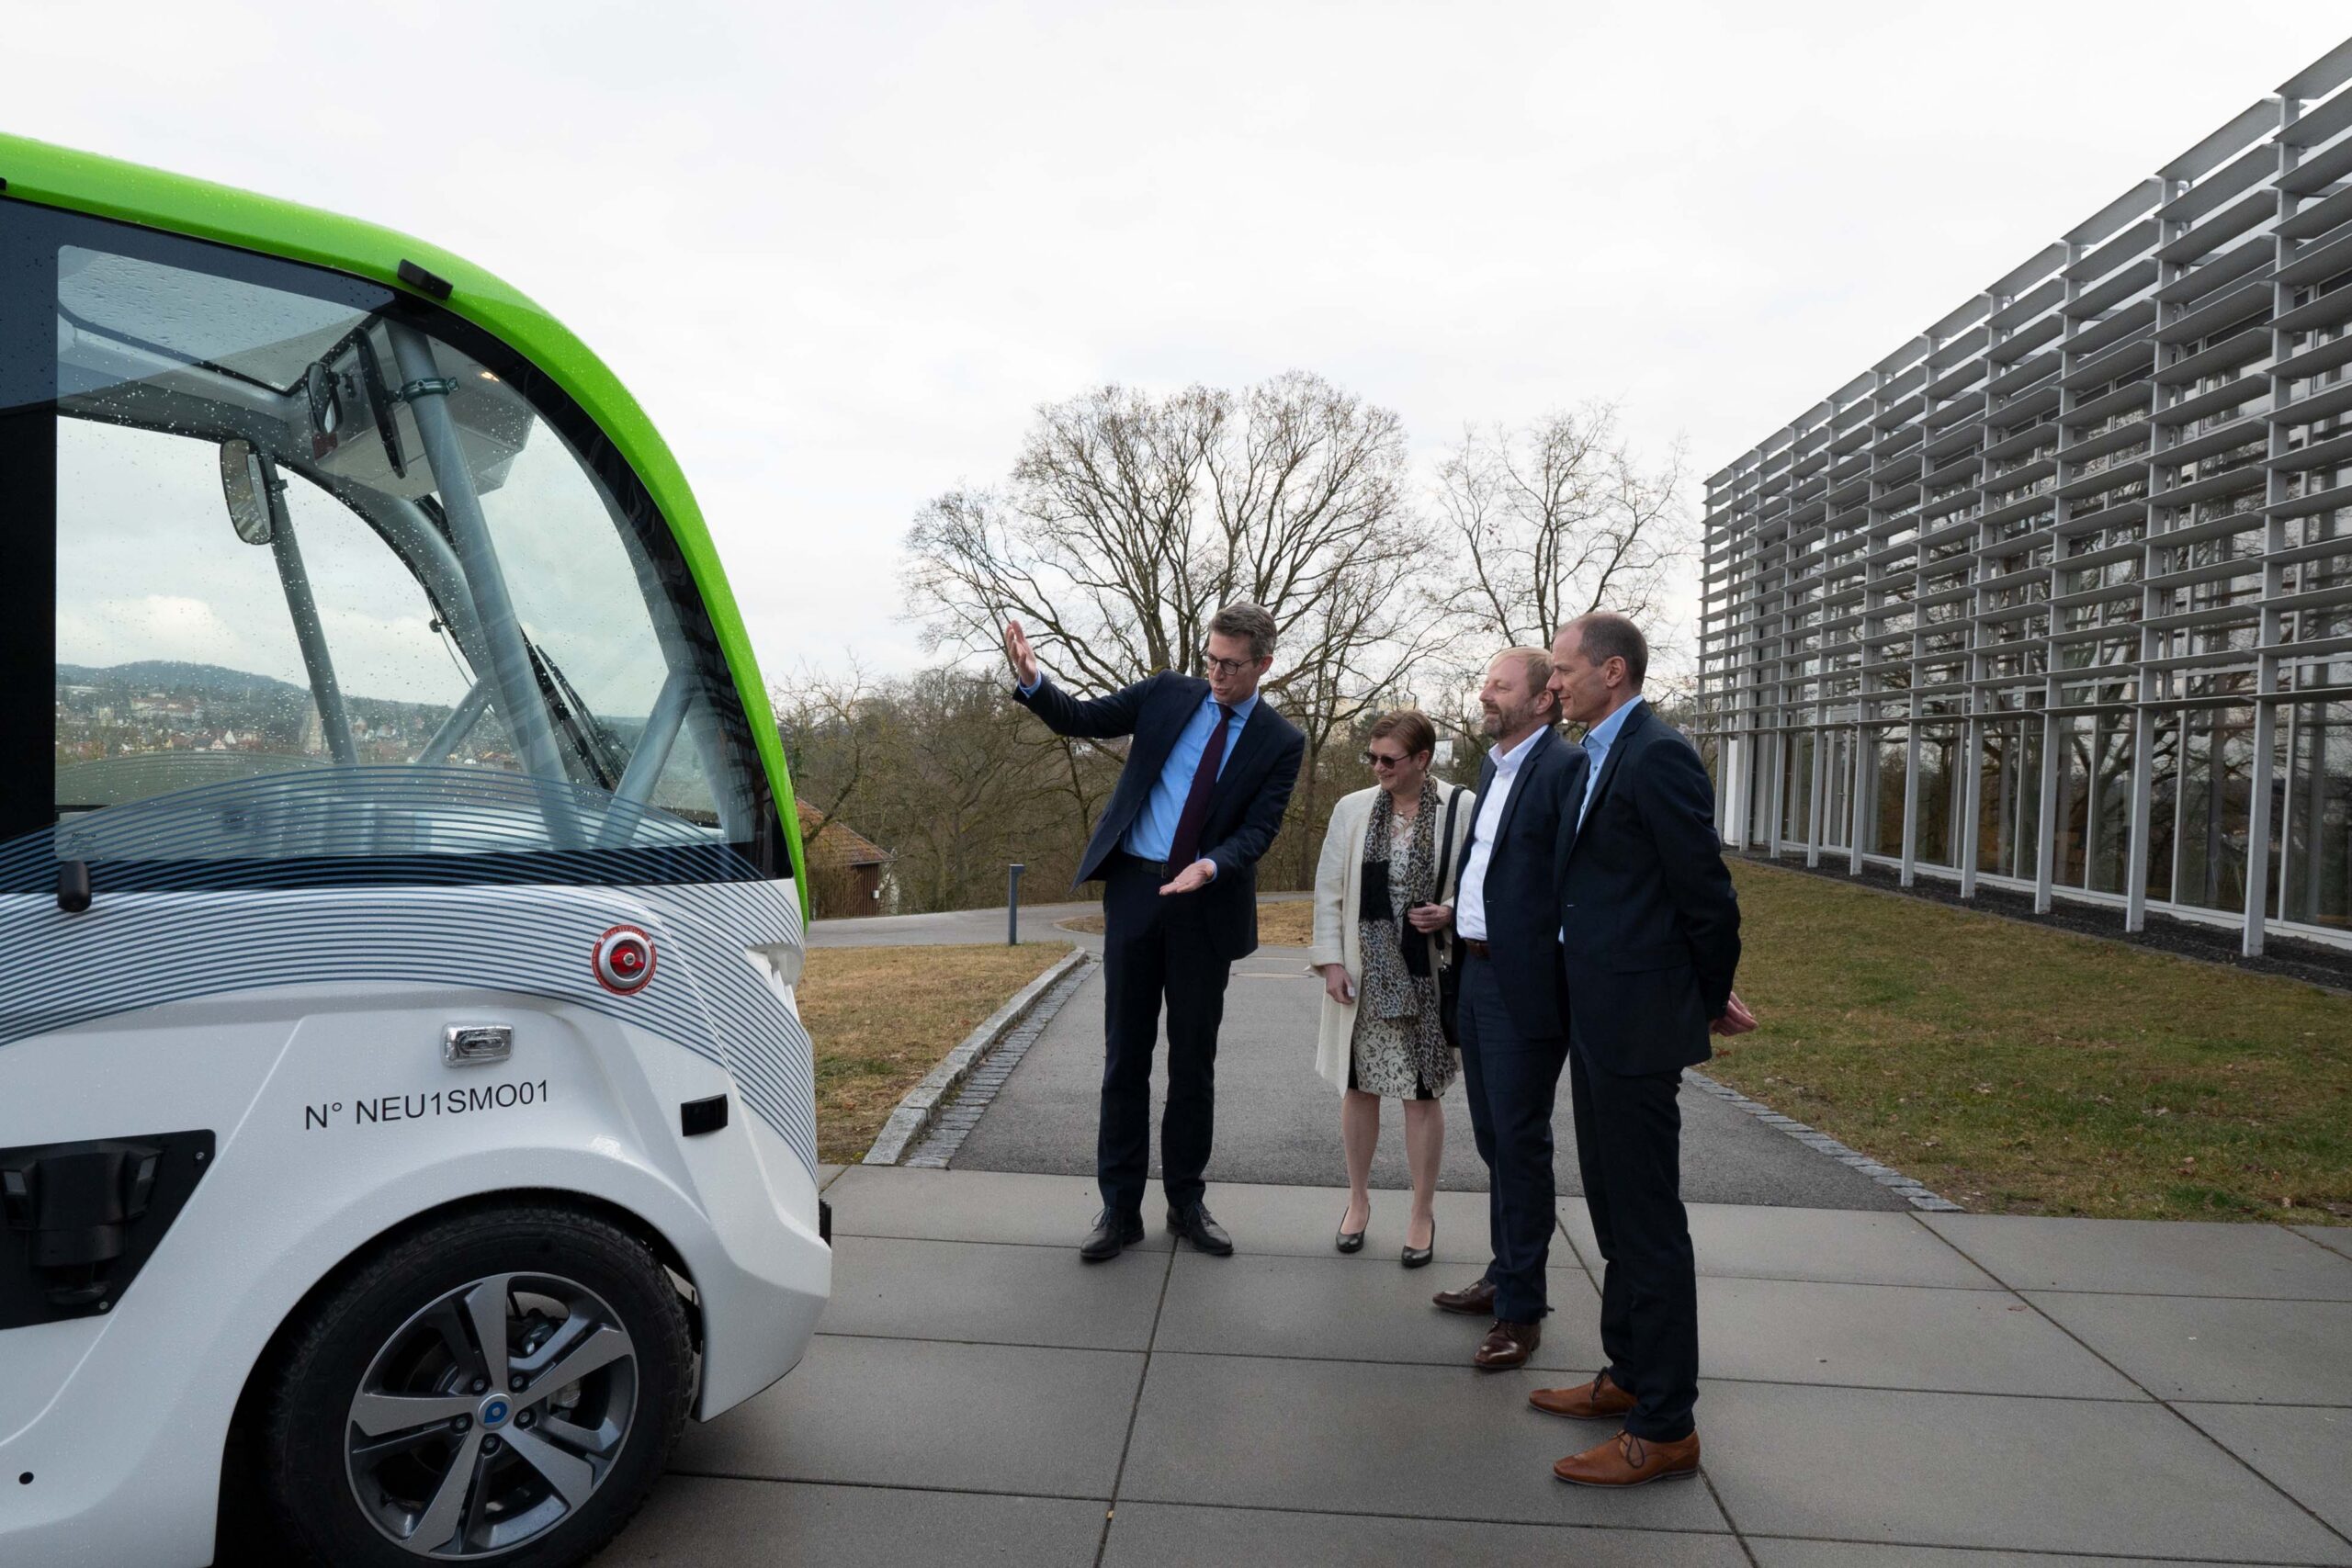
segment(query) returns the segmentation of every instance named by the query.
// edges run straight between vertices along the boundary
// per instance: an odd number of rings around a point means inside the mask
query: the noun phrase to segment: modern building
[[[1716,773],[1722,831],[1730,845],[1849,867],[2029,892],[2039,910],[2059,898],[2112,903],[2136,931],[2151,910],[2239,927],[2250,955],[2269,932],[2352,943],[2352,44],[2347,41],[1746,453],[1707,481],[1699,736]]]

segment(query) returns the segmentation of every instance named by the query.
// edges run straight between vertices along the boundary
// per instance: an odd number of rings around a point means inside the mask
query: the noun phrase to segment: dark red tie
[[[1226,737],[1232,712],[1225,705],[1214,705],[1219,716],[1194,774],[1172,839],[1168,864],[1171,874],[1182,871],[1197,858],[1199,840],[1208,805],[1226,750]]]

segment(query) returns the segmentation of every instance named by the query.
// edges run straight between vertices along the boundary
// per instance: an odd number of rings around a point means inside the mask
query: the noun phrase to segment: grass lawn
[[[1272,946],[1306,947],[1312,945],[1312,902],[1305,899],[1261,900],[1259,908],[1260,943]],[[1100,914],[1075,917],[1057,923],[1065,930],[1100,934],[1104,929],[1104,917]]]
[[[1067,942],[1028,942],[1017,947],[997,945],[810,948],[796,995],[800,1013],[813,1038],[820,1159],[831,1163],[854,1163],[862,1157],[900,1098],[984,1019],[1071,949]]]
[[[2352,1222],[2352,1000],[2313,987],[1736,861],[1744,919],[1738,990],[1762,1021],[1703,1071],[1899,1168],[1973,1211],[2143,1218],[2251,1219],[2324,1224]]]

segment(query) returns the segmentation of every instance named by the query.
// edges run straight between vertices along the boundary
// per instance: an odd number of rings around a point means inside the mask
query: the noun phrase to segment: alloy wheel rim
[[[607,1303],[577,1282],[547,1273],[487,1275],[443,1294],[407,1318],[373,1357],[350,1404],[345,1428],[345,1467],[354,1500],[379,1531],[413,1555],[432,1559],[476,1559],[499,1555],[537,1539],[573,1515],[603,1483],[628,1444],[639,1384],[635,1343]]]

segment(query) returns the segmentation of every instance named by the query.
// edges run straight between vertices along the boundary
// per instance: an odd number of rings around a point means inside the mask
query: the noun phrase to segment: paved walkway
[[[1229,986],[1218,1061],[1217,1128],[1209,1180],[1318,1186],[1344,1184],[1336,1096],[1312,1070],[1321,982],[1306,969],[1306,950],[1268,946],[1237,964]],[[957,1168],[1078,1174],[1091,1173],[1102,1049],[1103,985],[1098,970],[1047,1026],[954,1159]],[[1685,1089],[1685,1195],[1697,1201],[1899,1210],[1904,1199],[1713,1096]],[[1002,941],[1006,911],[1000,909],[816,922],[809,940],[817,946]],[[1441,1186],[1484,1192],[1487,1176],[1476,1153],[1462,1085],[1444,1096],[1447,1136]],[[1053,922],[1095,907],[1068,905],[1023,909],[1023,940],[1073,941],[1099,951],[1100,937],[1063,930]],[[1401,1115],[1389,1110],[1374,1168],[1374,1186],[1406,1188]],[[1580,1193],[1565,1089],[1555,1127],[1560,1190]],[[1155,1123],[1166,1088],[1164,1049],[1154,1066]]]
[[[1181,1564],[1589,1564],[1596,1568],[2083,1568],[2121,1562],[2352,1564],[2352,1230],[1926,1214],[1719,1101],[1684,1095],[1702,1328],[1702,1480],[1613,1495],[1558,1485],[1548,1465],[1603,1433],[1529,1409],[1527,1391],[1588,1376],[1597,1360],[1598,1259],[1578,1198],[1561,1199],[1548,1331],[1531,1371],[1482,1375],[1466,1363],[1483,1324],[1435,1312],[1427,1297],[1484,1264],[1484,1201],[1455,1090],[1434,1268],[1408,1273],[1394,1261],[1405,1210],[1396,1153],[1385,1151],[1370,1247],[1351,1258],[1329,1247],[1340,1206],[1335,1107],[1310,1068],[1314,982],[1292,972],[1303,955],[1268,949],[1236,974],[1224,1041],[1212,1202],[1241,1247],[1229,1260],[1174,1248],[1163,1233],[1109,1265],[1086,1267],[1073,1250],[1099,1202],[1086,1170],[1100,1053],[1099,978],[1053,1021],[947,1170],[863,1167],[827,1174],[836,1228],[835,1293],[813,1348],[792,1377],[716,1423],[690,1429],[651,1506],[601,1562],[621,1565],[982,1562],[1125,1568]]]
[[[1477,1196],[1442,1196],[1439,1264],[1409,1274],[1384,1252],[1331,1253],[1332,1190],[1227,1182],[1217,1205],[1246,1250],[1224,1261],[1171,1247],[1164,1235],[1107,1266],[1083,1266],[1069,1245],[1095,1206],[1091,1182],[1068,1176],[856,1168],[834,1179],[835,1299],[808,1358],[786,1382],[687,1438],[648,1511],[602,1563],[1553,1564],[1795,1568],[2087,1568],[2094,1562],[2352,1564],[2352,1232],[1700,1205],[1695,1210],[1706,1377],[1698,1413],[1706,1456],[1703,1480],[1613,1495],[1558,1485],[1548,1464],[1598,1434],[1529,1409],[1526,1391],[1589,1372],[1596,1357],[1594,1255],[1576,1201],[1563,1201],[1553,1317],[1534,1371],[1481,1375],[1465,1363],[1483,1325],[1434,1312],[1426,1294],[1476,1268]],[[1393,1235],[1402,1201],[1382,1194],[1374,1224]]]
[[[1220,1039],[1215,1150],[1209,1171],[1211,1209],[1223,1217],[1218,1190],[1232,1181],[1325,1187],[1344,1185],[1338,1097],[1312,1070],[1322,982],[1306,970],[1306,950],[1267,947],[1235,966]],[[1046,1028],[955,1157],[956,1168],[1091,1174],[1102,1054],[1103,984],[1099,969]],[[1858,1209],[1904,1209],[1904,1199],[1720,1100],[1687,1088],[1680,1098],[1685,1126],[1685,1193],[1693,1200]],[[1488,1179],[1476,1152],[1463,1086],[1458,1081],[1443,1098],[1447,1134],[1441,1186],[1483,1193]],[[1400,1112],[1387,1107],[1373,1180],[1380,1187],[1408,1187]],[[1568,1102],[1564,1086],[1555,1122],[1556,1179],[1563,1192],[1580,1192]],[[1166,1086],[1164,1047],[1154,1067],[1155,1124]],[[1393,1251],[1402,1236],[1375,1230],[1371,1245]],[[1341,1205],[1334,1202],[1329,1219],[1336,1228]]]

